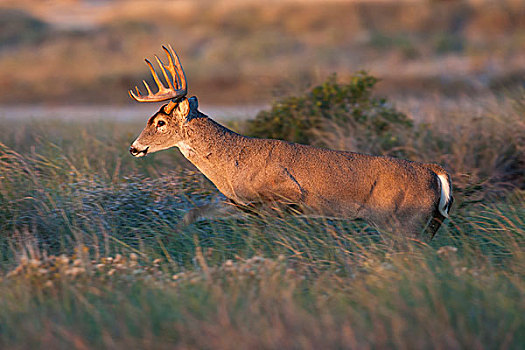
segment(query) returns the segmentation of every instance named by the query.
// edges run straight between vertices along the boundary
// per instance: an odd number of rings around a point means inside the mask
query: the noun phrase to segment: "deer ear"
[[[187,118],[190,113],[190,105],[188,101],[189,100],[185,98],[181,101],[179,102],[177,107],[179,116],[184,119],[188,119]]]
[[[193,111],[198,109],[198,100],[196,96],[193,96],[188,99],[190,107],[190,110]]]
[[[184,98],[178,105],[178,114],[180,118],[184,120],[184,123],[186,123],[190,121],[190,120],[198,114],[196,112],[198,108],[198,102],[197,97],[193,96],[188,99]]]

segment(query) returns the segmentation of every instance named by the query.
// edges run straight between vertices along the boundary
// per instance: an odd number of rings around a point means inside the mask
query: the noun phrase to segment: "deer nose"
[[[136,157],[136,156],[145,155],[147,154],[149,147],[144,148],[146,149],[140,150],[139,150],[133,146],[131,146],[129,150],[131,154],[132,155]]]

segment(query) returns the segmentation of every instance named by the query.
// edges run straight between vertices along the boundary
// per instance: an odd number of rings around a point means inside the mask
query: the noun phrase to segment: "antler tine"
[[[159,78],[156,72],[151,63],[148,59],[145,59],[146,62],[150,69],[152,77],[157,85],[159,90],[158,93],[163,93],[167,90],[166,88]]]
[[[166,67],[162,61],[161,61],[157,55],[154,55],[155,58],[158,64],[162,71],[164,77],[168,84],[168,88],[170,88],[175,91],[175,87],[170,78],[169,78],[165,68]]]
[[[147,95],[142,95],[138,87],[135,87],[137,93],[129,89],[129,95],[138,102],[158,102],[173,99],[181,98],[187,94],[187,87],[185,74],[180,63],[180,59],[170,45],[168,45],[169,51],[164,45],[163,48],[166,52],[169,62],[166,66],[156,55],[154,56],[159,66],[168,85],[168,87],[166,87],[157,74],[151,62],[146,58],[145,61],[149,68],[152,76],[158,88],[157,92],[153,94],[147,83],[143,81],[147,91]],[[167,75],[166,68],[172,76],[173,80]],[[180,72],[182,72],[183,77],[180,76]]]
[[[135,86],[135,88],[137,92],[137,94],[135,94],[133,90],[129,90],[128,93],[130,97],[137,101],[139,101],[140,92],[138,88],[138,87]]]
[[[170,73],[173,77],[174,84],[177,89],[181,88],[180,87],[180,78],[178,73],[174,65],[173,61],[173,57],[169,51],[167,50],[165,46],[162,46],[164,50],[166,53],[168,60],[168,65],[164,65],[164,68],[168,69]]]
[[[177,88],[187,93],[187,82],[186,78],[185,73],[180,62],[180,60],[177,54],[169,44],[167,49],[164,45],[163,48],[168,56],[169,62],[169,67],[171,67],[170,71],[177,79]],[[182,77],[181,74],[179,74],[182,73]]]
[[[147,92],[148,90],[148,95],[151,95],[152,93],[152,92],[149,86],[145,80],[143,80],[143,83],[146,88]],[[138,88],[137,89],[138,91]]]

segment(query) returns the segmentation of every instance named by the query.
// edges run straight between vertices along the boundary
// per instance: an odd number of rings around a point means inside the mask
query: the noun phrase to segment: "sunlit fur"
[[[432,237],[441,224],[443,217],[440,212],[452,201],[450,181],[447,173],[438,165],[426,164],[393,158],[330,150],[278,140],[250,138],[236,133],[221,125],[199,112],[197,98],[182,99],[170,115],[166,115],[162,109],[150,118],[146,127],[132,146],[139,150],[146,150],[150,153],[176,146],[180,148],[185,157],[191,162],[228,198],[237,204],[246,205],[276,202],[299,205],[304,212],[354,219],[361,218],[382,230],[415,236],[419,235],[430,220],[427,230]],[[166,121],[166,127],[159,128],[157,122],[162,119]],[[440,175],[448,180],[442,182]]]

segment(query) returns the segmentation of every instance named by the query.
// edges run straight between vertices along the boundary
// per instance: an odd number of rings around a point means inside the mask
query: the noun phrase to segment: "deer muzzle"
[[[141,157],[146,155],[149,149],[149,147],[147,147],[141,150],[139,150],[135,147],[132,145],[129,150],[132,156],[133,155],[135,157]]]

